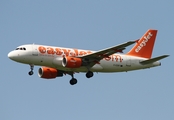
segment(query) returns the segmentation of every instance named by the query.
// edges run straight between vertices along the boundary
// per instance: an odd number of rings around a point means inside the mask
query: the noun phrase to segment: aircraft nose
[[[16,56],[17,58],[16,53],[15,55],[13,51],[12,51],[8,53],[8,58],[12,59],[10,60],[15,60]]]
[[[12,59],[13,57],[12,52],[9,52],[8,54],[8,58]]]

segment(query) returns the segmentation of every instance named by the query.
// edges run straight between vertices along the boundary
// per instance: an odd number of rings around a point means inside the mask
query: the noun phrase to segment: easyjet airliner
[[[104,73],[113,72],[121,72],[149,68],[162,65],[162,64],[158,61],[170,55],[163,55],[158,57],[152,58],[151,57],[156,37],[157,33],[157,30],[150,29],[138,40],[125,42],[125,43],[108,48],[102,50],[96,51],[76,49],[60,47],[49,46],[43,45],[30,44],[26,45],[22,45],[18,47],[14,50],[9,53],[8,57],[13,60],[20,63],[29,64],[31,70],[28,74],[33,76],[33,71],[34,65],[42,66],[38,71],[39,77],[47,79],[52,79],[57,77],[61,77],[67,74],[72,76],[72,79],[70,80],[70,84],[73,85],[77,83],[77,79],[74,78],[74,74],[81,72],[86,72],[86,77],[89,78],[93,77],[93,72],[106,72]],[[134,47],[126,54],[121,54],[124,49],[131,45],[135,43]]]

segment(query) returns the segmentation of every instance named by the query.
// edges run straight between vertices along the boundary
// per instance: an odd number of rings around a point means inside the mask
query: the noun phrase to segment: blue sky
[[[14,1],[10,0],[0,0],[0,46],[1,54],[0,103],[0,120],[36,120],[40,119],[45,120],[55,120],[59,119],[66,120],[72,119],[73,120],[106,119],[113,120],[117,119],[122,120],[165,120],[174,120],[174,103],[173,58],[173,36],[174,18],[173,9],[174,2],[171,0],[160,1],[154,0],[155,1],[148,0],[144,1],[132,0],[112,0],[108,1],[102,0],[74,0],[70,1],[66,0],[48,0],[50,1],[40,0],[34,1],[18,0]],[[69,85],[70,76],[66,76],[52,80],[46,80],[39,78],[37,74],[38,66],[35,67],[33,76],[28,76],[29,66],[27,65],[16,63],[7,58],[7,54],[18,46],[24,44],[33,43],[58,46],[95,50],[99,50],[131,40],[139,39],[149,28],[158,29],[158,34],[152,57],[169,53],[170,57],[162,60],[162,66],[144,70],[120,73],[111,73],[107,74],[101,73],[95,73],[93,78],[87,79],[84,73],[74,75],[78,80],[78,84],[74,86]],[[132,45],[124,51],[125,53],[131,49]]]

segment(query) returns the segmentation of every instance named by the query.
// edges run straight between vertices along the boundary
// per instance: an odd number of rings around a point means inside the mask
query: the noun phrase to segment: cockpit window
[[[16,50],[26,50],[26,48],[24,47],[20,47],[22,48],[16,48]]]

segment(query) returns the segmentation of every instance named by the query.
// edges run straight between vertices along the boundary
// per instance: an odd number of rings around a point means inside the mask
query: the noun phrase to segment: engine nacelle
[[[58,77],[62,77],[63,76],[63,72],[56,70],[58,69],[46,67],[41,67],[40,69],[39,67],[38,74],[40,78],[52,79]]]
[[[63,67],[72,68],[77,68],[81,67],[82,63],[82,59],[81,58],[71,57],[67,57],[69,56],[65,57],[64,56],[62,63]]]

